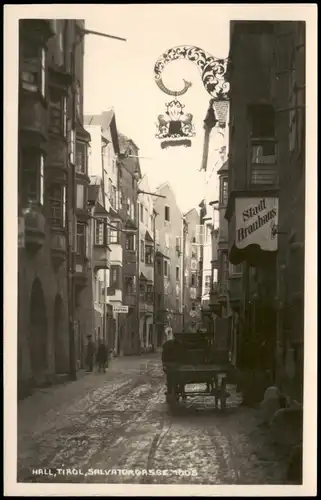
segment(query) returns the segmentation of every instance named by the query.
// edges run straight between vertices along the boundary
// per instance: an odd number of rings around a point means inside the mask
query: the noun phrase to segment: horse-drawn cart
[[[213,340],[209,335],[200,333],[195,334],[191,333],[177,333],[172,340],[164,344],[162,356],[163,369],[166,374],[167,383],[166,400],[168,405],[172,408],[175,408],[180,399],[184,401],[189,397],[201,396],[210,396],[214,398],[216,408],[220,402],[220,408],[225,408],[227,399],[230,395],[226,389],[226,377],[233,371],[233,367],[229,361],[229,353],[227,345],[225,349],[218,349]],[[192,391],[186,387],[191,384],[202,384],[206,386],[203,390]]]

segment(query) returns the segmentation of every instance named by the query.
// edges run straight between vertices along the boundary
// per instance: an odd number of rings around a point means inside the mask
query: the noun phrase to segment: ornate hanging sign
[[[183,109],[185,106],[175,98],[175,99],[166,104],[167,109],[165,113],[158,116],[158,132],[155,137],[162,140],[161,146],[163,149],[172,146],[180,146],[191,147],[191,137],[195,136],[194,126],[192,125],[193,115],[189,113],[184,113]]]
[[[159,58],[154,67],[154,75],[155,81],[159,88],[166,94],[174,97],[174,100],[166,104],[167,110],[164,115],[158,115],[158,121],[156,138],[163,140],[160,147],[165,148],[169,146],[178,146],[183,145],[187,147],[191,146],[191,137],[195,136],[194,124],[192,124],[193,114],[183,112],[184,105],[177,100],[177,96],[184,95],[192,85],[192,83],[183,79],[184,87],[180,90],[175,91],[166,87],[162,79],[162,72],[167,64],[174,61],[184,59],[195,63],[200,71],[203,84],[205,89],[211,96],[213,101],[229,100],[229,84],[226,80],[227,63],[227,59],[222,59],[216,58],[198,47],[188,45],[175,47],[170,49]]]

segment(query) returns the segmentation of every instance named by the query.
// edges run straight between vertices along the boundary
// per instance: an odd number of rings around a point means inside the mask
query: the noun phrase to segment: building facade
[[[241,324],[238,363],[262,373],[262,381],[258,398],[268,383],[277,383],[298,400],[302,400],[303,368],[303,357],[304,226],[305,158],[304,152],[305,130],[305,24],[300,22],[239,22],[231,22],[230,77],[231,93],[229,159],[228,179],[229,197],[226,215],[229,225],[229,261],[235,265],[242,264],[242,297],[239,311]]]
[[[84,307],[84,291],[89,283],[89,277],[86,240],[87,230],[86,192],[89,182],[87,171],[87,150],[90,137],[83,127],[82,108],[83,84],[83,38],[79,33],[84,26],[83,21],[65,20],[32,19],[19,21],[19,81],[18,154],[18,212],[20,223],[24,228],[24,237],[19,249],[18,266],[18,384],[21,395],[27,392],[33,387],[45,383],[56,374],[67,373],[75,368],[77,358],[81,364],[83,348],[83,335],[92,329],[92,311]],[[68,261],[75,271],[74,280],[69,272]],[[75,190],[77,195],[76,208],[72,202]],[[69,336],[71,330],[76,334],[75,338]],[[77,226],[77,238],[74,231]]]
[[[165,197],[165,198],[156,197],[154,201],[154,208],[156,212],[155,225],[155,233],[157,231],[158,249],[163,259],[157,258],[162,261],[164,285],[164,307],[163,311],[158,310],[158,317],[162,316],[161,322],[165,327],[169,326],[173,332],[182,330],[183,326],[183,306],[182,302],[183,294],[183,278],[182,274],[183,270],[183,254],[182,250],[183,232],[183,216],[176,202],[175,195],[169,183],[165,183],[157,188],[156,193]]]

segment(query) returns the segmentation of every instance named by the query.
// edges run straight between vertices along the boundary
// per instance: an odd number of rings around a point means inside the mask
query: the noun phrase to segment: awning
[[[235,198],[234,203],[234,210],[231,210],[227,217],[229,221],[229,259],[232,264],[237,265],[244,261],[254,266],[268,262],[274,259],[278,248],[278,219],[279,209],[277,196],[259,196],[247,194]]]

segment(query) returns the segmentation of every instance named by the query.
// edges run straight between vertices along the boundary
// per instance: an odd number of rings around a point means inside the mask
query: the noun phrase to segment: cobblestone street
[[[284,469],[278,462],[268,442],[268,436],[260,429],[257,410],[239,406],[240,401],[232,386],[228,389],[232,392],[229,405],[224,413],[214,409],[212,399],[199,397],[187,401],[175,416],[170,414],[165,402],[164,389],[164,377],[158,355],[146,357],[126,358],[113,360],[106,374],[95,373],[83,375],[76,382],[41,390],[19,403],[18,456],[18,482],[116,483],[211,484],[221,485],[228,484],[284,484]],[[148,475],[144,475],[144,470],[151,471]]]

